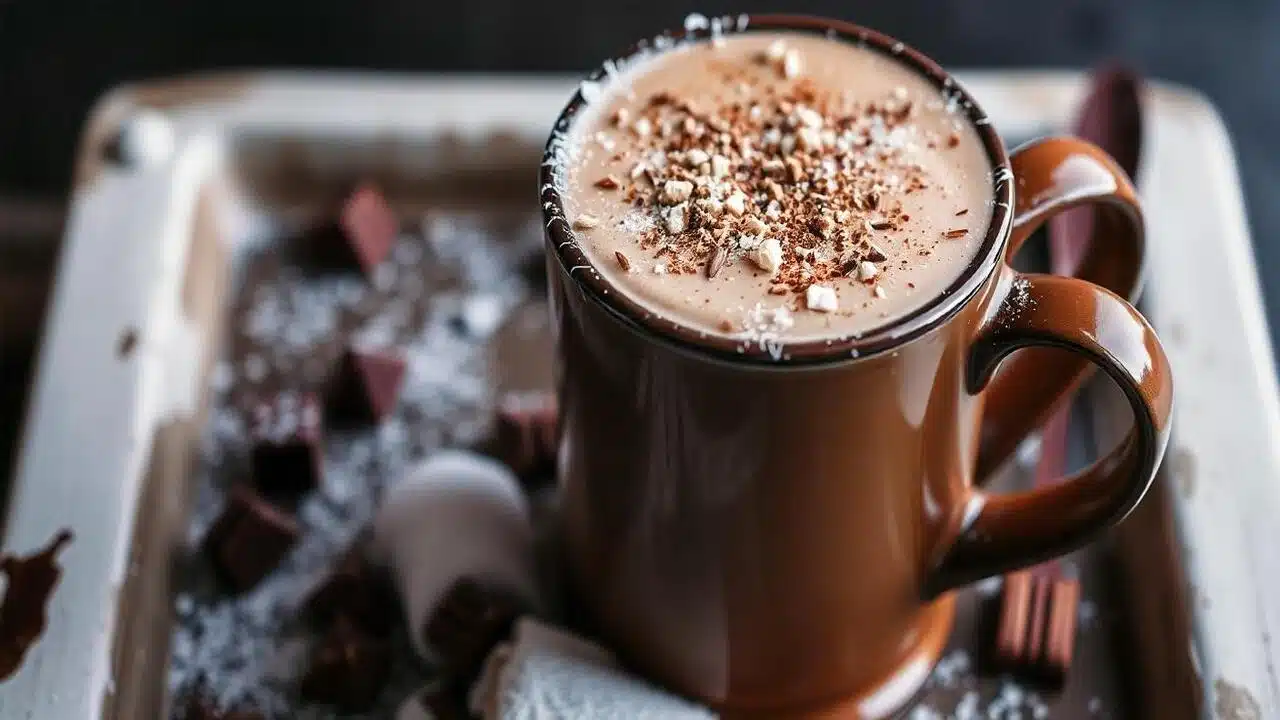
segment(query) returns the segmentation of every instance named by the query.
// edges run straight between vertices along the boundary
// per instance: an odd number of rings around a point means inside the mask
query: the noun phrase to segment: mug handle
[[[1030,142],[1012,152],[1010,162],[1015,180],[1015,211],[1005,259],[1012,258],[1025,241],[1049,218],[1077,205],[1093,205],[1092,241],[1083,250],[1074,276],[1091,282],[1127,299],[1135,297],[1140,287],[1144,254],[1144,227],[1136,193],[1127,175],[1107,153],[1090,143],[1072,137],[1052,137]],[[984,408],[975,478],[980,483],[1006,460],[1029,433],[1042,426],[1056,408],[1086,379],[1091,366],[1075,354],[1032,348],[1008,360],[984,392]]]
[[[1036,274],[1022,274],[1004,266],[997,286],[998,309],[979,329],[967,357],[966,382],[970,394],[981,393],[1003,358],[1019,348],[1048,347],[1066,349],[1103,370],[1122,390],[1132,410],[1135,425],[1122,443],[1088,468],[1062,481],[1023,492],[993,495],[973,488],[969,492],[960,531],[927,579],[924,590],[929,597],[969,582],[1040,562],[1076,549],[1097,533],[1119,522],[1138,504],[1151,483],[1167,444],[1172,400],[1172,380],[1168,360],[1151,326],[1129,303],[1105,288],[1074,278]]]

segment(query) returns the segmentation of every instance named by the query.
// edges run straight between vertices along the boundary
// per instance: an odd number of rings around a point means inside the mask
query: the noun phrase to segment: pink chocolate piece
[[[326,414],[329,421],[336,425],[355,425],[379,422],[395,409],[405,372],[405,363],[401,358],[387,353],[359,351],[349,348],[343,355],[331,381],[326,400]]]
[[[394,245],[399,229],[398,219],[379,189],[371,184],[361,184],[344,201],[339,221],[343,235],[351,250],[366,276],[371,276],[374,270],[386,257]]]

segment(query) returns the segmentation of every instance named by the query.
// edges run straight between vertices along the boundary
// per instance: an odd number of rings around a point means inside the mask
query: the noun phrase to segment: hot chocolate
[[[569,132],[563,196],[567,219],[593,268],[639,304],[674,323],[721,336],[790,341],[857,336],[917,310],[944,292],[972,261],[987,232],[993,198],[992,168],[979,136],[955,100],[890,54],[811,34],[760,31],[686,43],[634,59],[599,86]]]

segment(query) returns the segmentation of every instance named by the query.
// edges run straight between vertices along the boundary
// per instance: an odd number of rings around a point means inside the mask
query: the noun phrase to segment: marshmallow
[[[609,651],[585,639],[525,616],[518,621],[511,644],[496,647],[468,698],[471,712],[488,720],[516,720],[527,718],[660,718],[664,720],[707,720],[716,717],[706,709],[665,692],[623,671]]]
[[[430,662],[437,659],[425,643],[422,631],[445,592],[459,579],[465,576],[511,594],[533,610],[539,606],[534,557],[534,534],[527,501],[514,475],[504,465],[471,452],[446,451],[435,454],[413,469],[384,495],[374,522],[373,553],[390,568],[401,596],[414,649]]]

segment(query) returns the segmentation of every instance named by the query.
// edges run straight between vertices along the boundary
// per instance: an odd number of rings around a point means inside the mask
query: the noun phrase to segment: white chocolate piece
[[[425,644],[421,631],[444,594],[459,578],[470,577],[515,595],[535,610],[539,605],[534,560],[534,534],[526,498],[514,475],[502,463],[464,451],[443,451],[432,456],[412,470],[385,494],[374,522],[374,551],[391,570],[401,597],[415,650],[427,660],[436,659]]]

